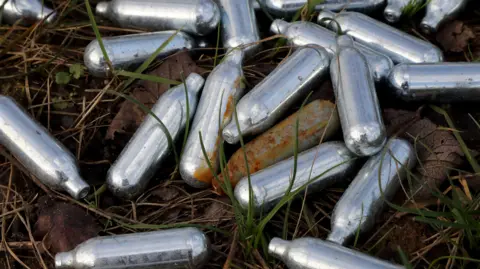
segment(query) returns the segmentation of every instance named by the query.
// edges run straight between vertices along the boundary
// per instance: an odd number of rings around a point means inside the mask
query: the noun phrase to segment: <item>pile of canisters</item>
[[[358,232],[363,233],[372,228],[378,215],[401,186],[401,182],[415,165],[415,153],[409,142],[395,137],[387,138],[376,90],[388,91],[406,101],[450,102],[480,100],[480,63],[443,63],[443,53],[434,45],[366,15],[377,14],[384,8],[385,19],[389,22],[398,22],[404,8],[413,3],[426,5],[426,15],[420,26],[425,33],[435,32],[441,25],[455,17],[467,4],[468,0],[430,0],[427,4],[422,0],[326,0],[315,8],[318,12],[318,24],[304,21],[286,22],[305,4],[308,0],[113,0],[96,4],[96,14],[110,20],[118,26],[147,29],[155,32],[102,38],[110,62],[108,64],[96,39],[85,48],[84,60],[91,76],[108,76],[121,69],[132,70],[146,60],[163,44],[167,44],[159,54],[159,59],[185,48],[190,49],[205,46],[202,37],[216,31],[220,26],[225,56],[206,78],[194,73],[162,95],[151,111],[157,116],[148,115],[110,169],[106,179],[109,190],[118,197],[131,200],[144,192],[150,180],[171,153],[173,145],[183,134],[187,122],[191,122],[187,141],[180,159],[180,175],[187,184],[196,188],[218,187],[230,173],[235,196],[243,208],[252,205],[256,213],[266,212],[276,205],[288,191],[314,193],[333,184],[352,181],[334,209],[331,219],[331,231],[327,239],[301,238],[290,242],[277,238],[271,240],[267,251],[292,268],[312,269],[329,268],[403,268],[345,247]],[[196,227],[92,238],[69,252],[56,254],[56,268],[201,268],[208,260],[211,251],[208,238]],[[66,191],[76,199],[85,198],[90,188],[81,177],[74,156],[9,97],[0,96],[0,141],[27,169],[31,174],[50,187]],[[243,82],[242,63],[262,50],[255,9],[268,12],[276,18],[271,25],[271,33],[284,36],[295,51],[248,93]],[[257,153],[248,152],[247,157],[256,156],[260,162],[243,171],[239,168],[222,174],[220,170],[219,151],[223,142],[238,146],[241,137],[255,137],[245,148],[257,147]],[[3,18],[11,24],[21,18],[49,22],[55,20],[55,12],[45,7],[37,0],[7,0],[3,12]],[[331,77],[337,107],[327,101],[314,100],[290,116],[285,114]],[[292,139],[297,117],[299,125],[298,155],[294,157]],[[327,139],[341,127],[345,141],[319,142]],[[273,146],[262,145],[255,139],[268,137]],[[281,146],[279,136],[288,137],[289,146]],[[231,157],[241,159],[245,155],[236,153]]]

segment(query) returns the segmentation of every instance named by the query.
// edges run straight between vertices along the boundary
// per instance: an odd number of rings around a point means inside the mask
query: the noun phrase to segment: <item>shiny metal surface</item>
[[[337,203],[332,214],[331,221],[332,225],[331,232],[328,236],[327,240],[340,244],[347,244],[360,231],[361,233],[369,230],[374,226],[376,219],[385,206],[385,200],[389,201],[393,198],[400,186],[402,181],[406,176],[408,171],[414,167],[416,160],[416,154],[412,146],[406,141],[402,139],[394,138],[389,140],[384,150],[369,159],[360,171]]]
[[[350,249],[334,243],[315,238],[307,237],[296,239],[292,241],[288,241],[278,238],[273,238],[270,242],[268,248],[269,254],[281,260],[287,265],[289,269],[379,269],[404,269],[405,267],[393,264],[368,255],[361,252]]]
[[[67,191],[70,195],[76,199],[80,199],[86,196],[89,191],[89,185],[81,178],[76,160],[72,153],[57,140],[39,123],[33,119],[11,98],[6,96],[0,95],[0,142],[18,161],[24,165],[26,169],[43,183],[54,189]]]
[[[468,0],[430,0],[427,5],[426,14],[424,18],[420,24],[420,27],[424,33],[430,34],[436,32],[442,24],[452,20],[458,16],[461,11],[463,11],[467,4]]]
[[[318,14],[318,23],[327,26],[336,31],[339,26],[343,32],[355,38],[356,41],[365,45],[376,51],[384,54],[390,57],[394,63],[412,63],[435,62],[443,62],[443,53],[439,48],[432,44],[421,39],[415,37],[393,27],[357,12],[345,12],[335,13],[324,10]],[[335,19],[336,23],[327,19]]]
[[[326,100],[314,100],[277,124],[238,149],[229,159],[225,169],[232,187],[235,187],[238,182],[249,173],[252,174],[267,167],[294,155],[294,150],[296,130],[296,123],[298,118],[298,152],[302,152],[319,144],[320,141],[328,141],[331,136],[335,135],[340,128],[340,124],[335,104]],[[218,175],[219,180],[213,180],[212,183],[214,190],[217,194],[224,194],[220,182],[224,181],[223,173]],[[244,157],[244,150],[247,155],[247,164]]]
[[[242,80],[243,76],[242,63],[244,54],[242,50],[234,49],[228,53],[220,64],[211,72],[206,81],[191,128],[180,163],[180,174],[184,181],[190,185],[197,188],[205,188],[211,185],[213,175],[210,169],[203,153],[199,133],[201,133],[204,146],[206,153],[215,173],[217,173],[219,164],[218,151],[221,142],[223,143],[221,132],[222,128],[229,123],[232,118],[234,106],[239,98],[243,95],[245,86]]]
[[[375,154],[382,149],[386,141],[386,132],[382,117],[373,79],[371,75],[364,56],[353,45],[353,39],[348,36],[344,35],[337,38],[338,47],[337,52],[337,56],[333,58],[330,68],[330,72],[343,132],[343,134],[346,145],[351,151],[360,156],[370,156]]]
[[[480,101],[480,63],[460,63],[455,63],[417,64],[401,64],[396,66],[392,71],[387,82],[395,95],[407,101],[423,101],[444,102],[448,103],[453,102],[459,102]]]
[[[56,12],[44,5],[42,0],[0,0],[0,6],[3,6],[2,15],[1,21],[4,23],[13,24],[19,19],[23,19],[27,22],[35,22],[40,20],[45,19],[45,23],[49,23],[53,22],[56,16]]]
[[[163,50],[159,53],[158,58],[163,58],[183,48],[192,49],[197,45],[194,39],[187,34],[182,32],[170,31],[157,32],[136,34],[101,38],[105,47],[108,56],[114,69],[130,69],[135,68],[141,64],[146,60],[165,42],[173,35],[176,34]],[[93,40],[86,48],[84,54],[84,62],[91,75],[102,77],[103,76],[111,75],[112,71],[107,64],[97,40]]]
[[[300,21],[289,23],[283,20],[277,19],[272,24],[270,29],[272,33],[285,35],[288,40],[289,45],[296,46],[304,46],[310,44],[315,44],[325,48],[332,59],[337,52],[336,33],[330,30],[313,23],[304,21]],[[368,64],[376,82],[383,82],[388,76],[394,65],[391,59],[384,55],[376,52],[365,46],[355,41],[355,47],[360,50],[367,60]]]
[[[253,6],[253,0],[216,0],[220,8],[222,29],[222,39],[224,48],[230,49],[239,47],[243,49],[246,57],[251,57],[261,49],[261,44],[257,43],[260,39],[255,13]]]
[[[323,3],[319,4],[315,6],[315,11],[327,10],[336,11],[347,10],[356,11],[364,13],[372,13],[377,10],[384,6],[385,0],[324,0]],[[308,0],[265,0],[265,5],[268,11],[274,15],[278,17],[288,17],[293,16],[296,12],[307,4]]]
[[[236,121],[232,120],[223,130],[223,137],[225,141],[231,144],[235,144],[239,142],[240,136],[255,135],[263,132],[274,125],[285,113],[292,105],[297,104],[312,90],[320,84],[326,77],[329,71],[330,59],[328,53],[321,47],[314,45],[309,45],[298,49],[242,98],[240,100],[236,107],[239,126],[237,126]]]
[[[400,21],[403,11],[404,8],[411,3],[413,5],[419,5],[423,4],[426,0],[387,0],[387,6],[384,11],[384,16],[387,21],[391,23],[395,23],[399,21]]]
[[[297,171],[291,191],[293,192],[308,183],[308,193],[319,191],[337,182],[346,182],[354,171],[356,156],[349,151],[342,142],[327,142],[299,154],[297,160]],[[263,210],[265,212],[269,210],[277,204],[283,197],[288,189],[293,176],[292,172],[295,160],[291,157],[266,168],[250,176],[253,195],[253,206],[257,213]],[[249,189],[248,178],[244,177],[238,183],[234,190],[235,196],[242,207],[246,209],[249,205]]]
[[[156,269],[192,269],[201,268],[208,260],[211,253],[209,240],[204,233],[196,228],[180,228],[174,229],[146,232],[119,235],[96,237],[82,243],[72,250],[68,252],[61,252],[56,254],[55,259],[55,268],[60,269],[147,269],[155,268]]]
[[[141,28],[154,31],[171,30],[181,30],[185,32],[201,36],[209,33],[217,29],[217,26],[220,21],[220,13],[217,4],[211,0],[137,0],[133,1],[129,0],[113,0],[109,2],[99,2],[96,7],[96,14],[107,18],[120,26],[125,28],[132,27]]]
[[[118,158],[108,171],[107,176],[107,185],[110,191],[117,196],[127,199],[131,199],[141,194],[145,189],[149,181],[154,175],[161,164],[168,156],[171,152],[167,138],[156,118],[148,114],[145,119],[126,146]],[[204,79],[196,73],[192,73],[187,77],[185,82],[187,89],[186,91],[183,83],[177,86],[164,93],[156,103],[151,110],[162,122],[168,130],[171,137],[174,142],[181,136],[188,120],[190,121],[194,114],[196,109],[198,99],[198,95],[201,90],[204,83]],[[190,115],[187,115],[187,96],[188,98]]]

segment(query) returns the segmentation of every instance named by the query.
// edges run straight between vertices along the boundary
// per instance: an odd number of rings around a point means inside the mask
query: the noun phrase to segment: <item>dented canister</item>
[[[109,170],[107,174],[107,186],[112,193],[121,198],[130,199],[134,198],[142,193],[145,189],[149,181],[154,175],[161,164],[168,156],[172,151],[167,136],[158,121],[162,121],[174,143],[179,138],[185,127],[187,122],[191,120],[195,112],[198,99],[198,95],[201,90],[204,83],[204,79],[196,73],[192,73],[186,78],[185,83],[172,88],[163,94],[150,111],[157,116],[158,120],[152,115],[147,115],[145,119]],[[187,98],[189,106],[189,116],[187,113]]]
[[[158,49],[173,36],[173,37],[157,56],[157,58],[163,58],[183,48],[191,49],[196,46],[194,39],[187,34],[182,32],[170,31],[135,34],[102,38],[102,41],[112,66],[115,70],[120,69],[130,69],[135,68],[141,64],[151,56]],[[86,48],[84,54],[84,62],[90,74],[100,77],[110,75],[114,72],[110,69],[100,47],[98,40],[94,39]]]
[[[427,8],[425,17],[420,24],[420,27],[424,33],[428,34],[435,33],[443,24],[456,18],[459,14],[466,7],[468,0],[430,0],[427,4]]]
[[[253,5],[253,0],[217,0],[220,9],[221,17],[223,47],[227,49],[240,48],[244,51],[246,58],[250,57],[257,53],[261,48],[260,37]]]
[[[96,14],[107,18],[122,27],[132,27],[141,28],[154,31],[173,30],[181,30],[191,34],[203,36],[217,29],[218,24],[220,20],[220,13],[217,4],[211,0],[158,0],[154,1],[148,0],[113,0],[109,2],[99,2],[96,7]]]
[[[238,181],[249,174],[252,174],[267,167],[294,155],[294,148],[296,129],[296,123],[298,118],[298,152],[301,152],[319,144],[319,142],[327,140],[338,131],[340,124],[335,104],[329,101],[323,100],[314,100],[299,110],[254,139],[235,152],[230,158],[227,164],[224,172],[230,182],[232,187],[235,187]],[[214,189],[217,194],[223,194],[223,190],[220,185],[224,180],[223,173],[218,175],[219,181],[213,179],[213,185]],[[248,164],[245,161],[244,148]]]
[[[95,237],[84,242],[71,251],[57,253],[55,257],[55,269],[101,269],[124,268],[147,269],[147,268],[166,269],[189,268],[201,268],[207,263],[211,253],[210,241],[203,232],[196,228],[179,228],[173,229],[117,235]]]
[[[330,59],[328,53],[321,47],[314,45],[309,45],[298,49],[264,79],[242,98],[236,106],[236,114],[238,122],[238,127],[236,120],[232,120],[223,130],[223,137],[225,141],[231,144],[235,144],[239,142],[240,136],[255,135],[263,132],[274,125],[285,113],[292,105],[297,104],[312,90],[320,84],[325,78],[329,71]]]
[[[391,23],[395,23],[399,21],[400,21],[404,8],[408,6],[409,5],[421,5],[426,1],[424,0],[387,0],[387,6],[384,11],[384,16],[387,21]]]
[[[292,173],[295,161],[294,157],[284,160],[257,172],[250,176],[253,209],[259,214],[261,211],[266,212],[276,205],[286,194],[292,181],[291,193],[306,185],[308,193],[319,191],[335,183],[347,182],[354,169],[357,157],[347,149],[344,143],[340,142],[326,142],[297,155],[297,171],[294,179]],[[248,177],[244,177],[238,183],[234,190],[235,196],[241,206],[245,209],[249,208],[250,195]]]
[[[351,151],[360,156],[370,156],[375,154],[382,149],[386,141],[386,131],[383,121],[373,79],[371,75],[364,56],[354,46],[353,39],[348,36],[344,35],[337,38],[338,47],[337,52],[337,56],[333,58],[330,68],[331,77],[344,137],[346,145]]]
[[[337,52],[336,33],[330,30],[313,23],[304,21],[298,21],[290,23],[279,19],[275,19],[270,28],[272,33],[285,35],[288,40],[288,43],[293,46],[304,46],[310,44],[315,44],[325,48],[332,59]],[[391,59],[385,55],[378,53],[363,45],[355,41],[355,47],[360,50],[367,60],[368,64],[376,82],[383,82],[388,76],[394,65]]]
[[[1,11],[1,22],[13,24],[20,19],[23,19],[25,22],[45,20],[44,22],[49,23],[53,22],[56,16],[56,12],[53,10],[45,6],[42,0],[4,0],[0,2],[0,7],[4,7]]]
[[[238,49],[234,49],[229,51],[221,63],[211,72],[206,81],[182,156],[180,162],[180,174],[184,181],[190,185],[197,188],[205,188],[211,185],[213,175],[218,172],[219,162],[219,158],[218,151],[221,143],[223,143],[221,132],[224,126],[230,122],[232,118],[234,107],[238,99],[243,95],[245,88],[245,83],[242,81],[243,77],[242,62],[244,54],[242,50]],[[203,151],[202,142],[208,159],[207,161]],[[209,161],[213,169],[213,173],[209,167]],[[201,141],[199,133],[201,133]]]
[[[480,101],[480,63],[460,63],[444,62],[446,63],[424,64],[401,64],[396,66],[392,71],[388,79],[388,83],[395,95],[407,101],[422,101],[443,102],[447,103],[454,102],[461,102]]]
[[[393,27],[357,12],[345,12],[335,13],[325,10],[319,13],[318,18],[318,23],[324,25],[336,31],[341,30],[342,32],[355,38],[356,41],[365,45],[376,51],[384,54],[390,57],[394,63],[408,63],[443,62],[443,53],[438,47],[426,41],[415,37]]]
[[[350,249],[334,243],[315,238],[305,237],[289,241],[278,238],[273,238],[270,242],[268,248],[269,254],[284,262],[290,269],[345,269],[349,268],[362,269],[405,269],[405,267],[387,262],[355,250]]]
[[[315,6],[314,9],[316,11],[327,10],[336,11],[347,10],[356,11],[364,13],[372,13],[378,10],[384,6],[385,0],[325,0]],[[307,4],[308,0],[265,0],[265,6],[269,12],[278,17],[290,17],[292,16]]]
[[[33,119],[11,98],[6,96],[0,95],[0,143],[11,152],[11,153],[26,169],[43,183],[54,189],[67,191],[70,195],[76,199],[84,198],[89,193],[89,186],[82,178],[80,174],[76,159],[70,151],[66,148],[56,139],[39,123]]]
[[[331,219],[331,232],[328,236],[327,240],[343,245],[346,244],[359,233],[365,232],[373,227],[378,216],[386,205],[385,201],[390,201],[394,196],[401,185],[401,181],[406,178],[407,174],[414,166],[416,162],[415,152],[410,143],[402,139],[392,138],[388,142],[385,148],[376,155],[371,157],[365,164],[337,203],[333,211]]]

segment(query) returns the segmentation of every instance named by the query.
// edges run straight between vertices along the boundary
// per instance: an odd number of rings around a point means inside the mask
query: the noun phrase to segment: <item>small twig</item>
[[[232,260],[235,255],[236,251],[236,247],[238,243],[238,227],[235,227],[234,235],[233,239],[231,243],[229,254],[228,253],[227,259],[224,264],[223,269],[227,269],[231,268],[230,264]]]

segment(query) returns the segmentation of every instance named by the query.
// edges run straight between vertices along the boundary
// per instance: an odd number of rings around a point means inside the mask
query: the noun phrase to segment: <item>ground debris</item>
[[[432,197],[432,190],[440,187],[443,182],[447,180],[449,171],[454,168],[458,168],[464,161],[464,154],[458,142],[450,131],[440,128],[428,119],[424,118],[420,119],[415,112],[406,111],[404,110],[386,109],[384,112],[384,121],[391,123],[388,127],[390,134],[392,130],[397,130],[399,136],[403,137],[410,141],[415,148],[417,153],[418,163],[415,174],[419,180],[412,182],[413,187],[411,193],[415,194],[414,198],[418,200],[426,200]]]
[[[46,246],[56,253],[61,252],[68,251],[74,248],[79,244],[97,235],[101,230],[93,217],[88,214],[86,210],[74,205],[62,202],[52,200],[46,196],[42,196],[39,200],[38,218],[35,224],[35,229],[34,236],[40,240],[44,240]]]
[[[151,194],[156,197],[163,201],[167,201],[167,202],[172,200],[180,195],[180,191],[177,188],[169,186],[164,187],[162,186],[152,191]]]
[[[233,219],[234,217],[234,213],[229,199],[225,197],[222,197],[217,200],[216,200],[206,208],[204,212],[203,217],[207,222],[207,225],[218,225],[222,220],[229,219]]]
[[[197,66],[194,61],[193,61],[186,50],[170,57],[157,68],[148,74],[179,81],[185,78],[193,72],[203,74],[205,70]],[[127,100],[120,104],[120,109],[110,124],[106,134],[106,139],[114,139],[115,133],[118,132],[122,132],[129,128],[136,129],[141,123],[145,115],[142,109],[135,104]],[[160,96],[170,88],[170,85],[157,83],[150,81],[141,81],[135,85],[130,95],[131,97],[150,108],[153,106]]]
[[[475,39],[476,36],[470,27],[466,25],[461,21],[453,21],[441,29],[438,33],[436,39],[442,46],[446,51],[455,52],[462,52],[468,47],[469,41]]]

